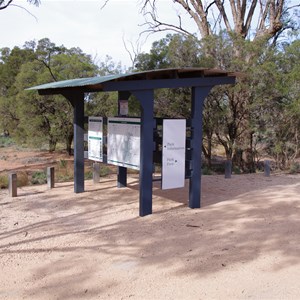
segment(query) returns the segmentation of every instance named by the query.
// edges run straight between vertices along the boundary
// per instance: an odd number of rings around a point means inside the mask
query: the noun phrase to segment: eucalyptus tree
[[[289,167],[300,154],[299,148],[300,132],[300,88],[299,84],[300,80],[300,41],[298,40],[286,46],[280,51],[273,53],[274,58],[269,60],[255,77],[264,77],[263,84],[257,80],[258,89],[257,90],[257,96],[264,100],[260,104],[261,112],[259,117],[260,121],[260,125],[257,131],[262,142],[265,147],[265,152],[275,158],[278,168],[284,168]]]
[[[68,49],[63,46],[57,46],[48,39],[43,39],[37,42],[32,41],[25,43],[23,50],[15,47],[13,50],[6,48],[2,49],[2,53],[0,63],[0,75],[1,79],[0,89],[1,93],[0,102],[0,111],[3,117],[1,118],[0,125],[1,129],[9,130],[12,136],[16,138],[21,142],[30,143],[39,146],[47,142],[51,151],[55,150],[57,142],[65,142],[67,150],[70,152],[73,135],[72,114],[72,108],[68,101],[60,96],[51,96],[43,97],[34,92],[24,91],[28,87],[53,81],[83,77],[95,76],[98,72],[98,68],[92,61],[91,57],[82,52],[80,48],[74,48]]]
[[[1,116],[0,121],[0,131],[4,131],[11,134],[15,129],[19,121],[15,97],[17,95],[18,91],[14,85],[16,76],[20,72],[21,66],[25,63],[34,60],[34,54],[32,50],[15,47],[12,49],[6,48],[0,49],[0,113]]]
[[[300,5],[286,0],[268,0],[264,1],[230,0],[199,1],[193,0],[169,0],[170,4],[177,8],[177,22],[170,23],[164,19],[165,15],[160,13],[160,1],[154,0],[142,0],[142,11],[146,17],[145,25],[145,32],[152,33],[171,30],[200,39],[206,56],[210,61],[212,66],[230,71],[239,71],[246,74],[256,65],[263,62],[266,49],[277,44],[286,31],[295,33],[299,26],[299,18],[297,9]],[[239,84],[233,89],[228,89],[221,98],[216,93],[214,100],[218,104],[214,107],[219,109],[222,117],[217,128],[216,136],[218,140],[224,147],[228,158],[236,158],[238,153],[246,152],[245,163],[240,159],[235,162],[249,171],[254,171],[254,150],[253,143],[254,127],[251,109],[255,106],[254,101],[255,86],[251,81],[251,76],[247,75],[239,78]],[[185,22],[187,18],[191,19],[195,26],[191,29],[187,27]]]
[[[0,0],[0,10],[3,10],[9,7],[10,6],[12,6],[23,7],[17,4],[15,4],[13,0]],[[40,0],[27,0],[27,2],[34,5],[39,6],[41,2]]]

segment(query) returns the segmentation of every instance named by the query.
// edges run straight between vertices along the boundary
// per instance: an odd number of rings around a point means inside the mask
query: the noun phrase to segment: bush
[[[8,176],[1,175],[0,178],[0,189],[3,189],[8,188],[8,183],[9,185],[8,180]]]
[[[295,162],[291,164],[290,168],[289,173],[293,174],[300,173],[300,164],[297,162]]]
[[[33,173],[31,179],[31,184],[43,184],[47,183],[47,176],[45,172],[41,171],[37,171]]]
[[[62,168],[66,169],[68,164],[68,162],[66,160],[62,159],[59,161],[59,168],[61,168],[64,169]]]
[[[85,177],[84,175],[85,180],[88,180],[93,179],[93,172],[94,171],[90,170],[86,172],[85,173]]]
[[[110,168],[107,166],[102,164],[100,167],[100,177],[109,175],[110,173]]]
[[[203,166],[202,171],[202,175],[212,175],[213,173],[211,169],[207,166],[205,166],[207,165]]]
[[[12,139],[8,137],[0,137],[0,147],[3,147],[1,148],[5,147],[12,146],[14,143]]]
[[[17,175],[17,185],[18,187],[27,186],[29,183],[29,178],[27,172],[23,171],[22,172],[18,172]]]

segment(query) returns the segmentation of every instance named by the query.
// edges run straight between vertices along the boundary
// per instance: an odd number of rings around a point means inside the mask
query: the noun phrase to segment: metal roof
[[[134,81],[137,83],[140,81],[151,81],[167,79],[188,79],[197,78],[220,77],[236,77],[235,73],[223,71],[218,69],[196,68],[174,68],[170,69],[162,69],[140,72],[111,75],[101,76],[86,78],[80,78],[49,83],[44,84],[28,88],[27,90],[37,90],[46,94],[59,93],[57,92],[68,90],[79,89],[83,92],[89,92],[104,91],[104,84],[112,82],[125,82]]]

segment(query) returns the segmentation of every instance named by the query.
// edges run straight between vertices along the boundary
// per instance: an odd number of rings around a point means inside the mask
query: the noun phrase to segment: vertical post
[[[78,94],[80,95],[76,95],[76,98],[74,102],[74,181],[75,179],[74,185],[74,189],[75,193],[79,193],[84,192],[84,99],[83,94]]]
[[[49,189],[55,188],[54,187],[54,167],[47,167],[47,185]]]
[[[120,188],[127,187],[127,168],[125,167],[119,166],[118,168],[117,179],[118,183],[117,181],[117,187]]]
[[[269,160],[265,160],[264,163],[264,176],[269,177],[270,177],[270,162]]]
[[[17,197],[17,174],[15,173],[10,173],[9,176],[9,196],[12,197]]]
[[[192,147],[191,156],[191,174],[189,188],[189,208],[200,208],[201,204],[201,170],[202,162],[201,158],[202,150],[202,121],[203,107],[204,101],[211,89],[211,87],[194,87],[192,88],[191,127],[191,149]]]
[[[98,162],[94,162],[93,165],[93,182],[94,184],[99,183],[100,179],[100,164]]]
[[[231,178],[232,170],[232,161],[230,160],[226,160],[225,163],[225,178]]]
[[[154,103],[154,94],[153,90],[143,90],[139,91],[131,91],[138,99],[140,103],[142,108],[141,117],[141,133],[140,156],[140,176],[139,180],[140,184],[139,186],[140,192],[140,216],[144,216],[152,214],[152,184],[153,162],[153,137],[154,121],[153,117]]]
[[[74,92],[66,93],[62,94],[69,100],[72,105],[74,109],[73,127],[74,129],[74,192],[79,193],[84,192],[84,93],[79,91]]]
[[[131,94],[129,93],[131,92],[123,91],[119,91],[118,94],[118,116],[127,116],[128,114],[128,100]],[[126,187],[127,185],[127,168],[125,167],[119,166],[118,168],[117,183],[117,187],[119,188]],[[126,106],[126,100],[127,102],[127,110],[122,106]]]

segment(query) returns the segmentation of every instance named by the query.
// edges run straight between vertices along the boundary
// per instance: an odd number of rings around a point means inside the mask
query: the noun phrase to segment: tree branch
[[[2,6],[0,6],[0,10],[2,10],[6,8],[11,4],[13,0],[10,0],[7,2],[8,3],[1,7]],[[5,0],[1,1],[0,5],[1,5],[2,5],[4,1]]]

